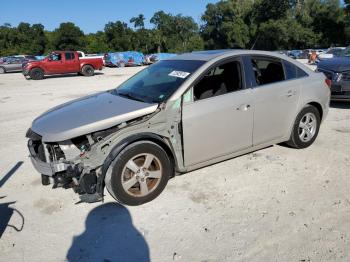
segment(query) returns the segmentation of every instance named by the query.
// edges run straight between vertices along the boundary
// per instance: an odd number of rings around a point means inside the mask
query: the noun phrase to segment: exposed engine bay
[[[30,129],[27,132],[26,137],[29,138],[28,145],[30,156],[34,166],[42,175],[42,184],[47,185],[52,184],[54,188],[62,188],[66,189],[71,188],[80,195],[82,202],[94,202],[103,200],[104,178],[102,176],[102,166],[103,162],[99,165],[95,166],[91,166],[90,157],[91,149],[104,142],[107,137],[111,136],[123,128],[138,123],[140,123],[150,118],[150,116],[145,116],[126,122],[124,122],[114,127],[92,133],[61,142],[43,142],[42,137]]]

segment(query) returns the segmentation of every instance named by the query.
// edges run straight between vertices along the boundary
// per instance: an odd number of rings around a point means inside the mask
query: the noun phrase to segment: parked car
[[[303,52],[300,50],[291,50],[290,52],[289,50],[288,56],[294,59],[297,59],[301,56],[299,55]]]
[[[12,72],[21,72],[22,70],[22,64],[27,62],[30,61],[31,57],[29,56],[26,58],[21,56],[17,57],[15,56],[11,56],[13,57],[9,57],[3,58],[2,62],[0,64],[0,74]]]
[[[316,49],[313,51],[315,51],[317,56],[318,56],[328,51],[326,50],[328,49]]]
[[[82,200],[90,202],[101,200],[103,196],[104,184],[112,196],[120,202],[129,205],[140,205],[157,197],[164,189],[170,177],[203,167],[278,143],[286,142],[292,147],[301,149],[310,146],[316,139],[321,123],[327,115],[330,95],[330,91],[323,74],[317,73],[288,57],[270,52],[239,50],[219,50],[188,53],[155,63],[141,71],[115,89],[95,94],[55,107],[34,120],[27,134],[30,157],[34,166],[41,175],[43,184],[50,184],[49,176],[56,186],[73,187],[81,196]]]
[[[73,51],[55,51],[48,56],[44,59],[39,61],[31,61],[25,64],[23,68],[23,75],[32,79],[37,80],[43,79],[45,75],[76,73],[81,74],[85,76],[93,76],[95,70],[103,70],[103,62],[101,58],[85,59],[80,59],[78,53]]]
[[[341,54],[339,57],[335,57],[331,59],[324,60],[319,63],[316,71],[323,72],[331,83],[331,100],[350,100],[350,46],[348,46]]]
[[[335,48],[330,48],[325,52],[321,54],[318,55],[318,60],[320,61],[333,58],[334,57],[336,57],[341,56],[341,55],[345,49],[345,47],[333,47]]]
[[[294,59],[308,59],[309,55],[310,55],[312,50],[310,49],[307,49],[303,50],[295,50],[289,51],[288,56]]]

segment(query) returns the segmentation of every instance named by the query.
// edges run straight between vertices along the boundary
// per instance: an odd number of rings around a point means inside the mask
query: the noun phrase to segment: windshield
[[[156,63],[143,70],[122,84],[116,89],[111,91],[112,94],[117,95],[144,102],[151,103],[161,103],[170,97],[190,75],[200,67],[205,61],[189,60],[164,60]]]

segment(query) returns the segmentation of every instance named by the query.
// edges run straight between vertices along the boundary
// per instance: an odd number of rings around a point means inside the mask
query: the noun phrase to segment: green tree
[[[204,24],[201,29],[201,34],[205,42],[205,47],[211,49],[241,48],[246,48],[250,38],[250,29],[248,24],[250,11],[251,11],[252,1],[248,0],[232,0],[230,1],[221,1],[215,4],[208,4],[205,12],[202,17]]]
[[[31,38],[32,40],[30,44],[29,51],[28,53],[31,54],[37,55],[41,55],[44,53],[46,46],[48,42],[47,38],[46,38],[44,30],[44,26],[41,24],[33,24],[31,28]]]
[[[133,23],[134,24],[134,28],[137,29],[137,28],[142,29],[144,28],[144,22],[145,18],[143,14],[139,14],[137,17],[133,17],[130,19],[130,23]]]
[[[169,52],[184,52],[189,50],[188,46],[192,38],[196,35],[198,35],[199,30],[198,25],[194,22],[193,18],[179,14],[175,16],[168,13],[168,14],[162,11],[157,11],[153,16],[150,21],[154,25],[153,36],[154,43],[158,52],[162,51]]]
[[[85,36],[86,40],[86,52],[91,53],[103,53],[108,52],[109,48],[105,38],[105,36],[104,32],[100,31],[96,32],[98,33],[93,34],[89,34]]]
[[[44,32],[44,25],[39,24],[30,25],[29,23],[25,23],[21,22],[17,27],[13,27],[12,28],[10,24],[6,24],[0,27],[0,55],[30,54],[38,55],[43,53],[45,49],[47,42]]]
[[[85,36],[82,30],[72,22],[67,22],[65,23],[61,23],[59,27],[54,31],[54,35],[53,44],[54,48],[58,50],[84,50],[85,48]]]
[[[119,21],[115,21],[117,22],[110,22],[105,25],[104,31],[107,43],[108,43],[109,48],[113,51],[120,51],[131,50],[135,47],[132,41],[132,39],[134,34],[133,30],[130,29],[126,23]]]

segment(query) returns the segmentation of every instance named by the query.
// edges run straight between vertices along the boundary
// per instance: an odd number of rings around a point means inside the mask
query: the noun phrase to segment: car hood
[[[109,128],[124,122],[130,120],[155,112],[158,108],[158,104],[150,104],[129,99],[114,95],[107,91],[78,99],[56,107],[46,112],[34,120],[31,129],[38,134],[42,136],[42,140],[46,142],[55,142],[64,141],[76,137]]]
[[[318,68],[327,70],[335,72],[341,72],[350,70],[350,57],[334,57],[334,58],[320,62],[318,65]]]

